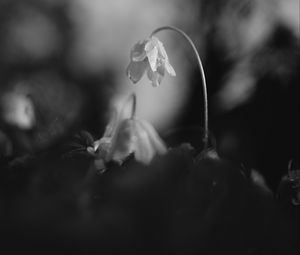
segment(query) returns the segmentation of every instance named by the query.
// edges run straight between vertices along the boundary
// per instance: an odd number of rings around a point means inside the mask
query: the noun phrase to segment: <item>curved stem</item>
[[[135,118],[136,114],[136,106],[137,102],[136,104],[137,99],[136,98],[136,94],[134,93],[131,95],[132,101],[131,118],[130,116],[131,119]]]
[[[200,70],[202,81],[202,85],[204,101],[204,133],[203,137],[204,149],[208,149],[208,105],[207,92],[207,88],[205,76],[203,66],[198,52],[193,42],[190,38],[185,32],[178,28],[171,26],[164,26],[156,29],[151,33],[150,37],[154,36],[154,35],[163,30],[172,30],[178,33],[184,37],[188,42],[191,46],[194,52],[197,59],[198,65]]]
[[[136,98],[136,94],[134,93],[132,93],[127,99],[125,103],[124,102],[123,110],[121,116],[122,116],[124,112],[124,108],[125,110],[127,105],[129,102],[132,102],[131,109],[131,113],[129,118],[132,119],[134,119],[136,115],[136,103],[137,99]]]

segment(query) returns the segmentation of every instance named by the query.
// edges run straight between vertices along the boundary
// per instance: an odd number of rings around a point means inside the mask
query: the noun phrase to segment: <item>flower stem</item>
[[[131,96],[132,100],[132,104],[131,115],[131,119],[135,118],[136,112],[136,103],[137,99],[136,98],[136,94],[134,93],[133,92]]]
[[[150,37],[154,36],[154,35],[163,30],[172,30],[178,33],[184,37],[188,42],[191,46],[196,56],[201,75],[202,80],[202,84],[204,103],[204,132],[203,137],[204,149],[205,151],[208,147],[208,105],[207,92],[207,88],[205,76],[203,66],[198,52],[192,40],[191,39],[185,32],[178,28],[171,26],[164,26],[156,29],[151,33]]]
[[[131,108],[130,117],[128,118],[133,119],[134,119],[136,115],[136,103],[137,99],[136,98],[136,94],[134,93],[132,93],[127,99],[122,108],[123,110],[121,116],[125,115],[124,114],[124,111],[129,103],[131,103]]]

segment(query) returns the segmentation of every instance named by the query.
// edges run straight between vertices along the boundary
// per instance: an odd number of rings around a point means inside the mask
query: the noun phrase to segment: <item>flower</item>
[[[93,146],[89,146],[87,149],[88,153],[95,157],[95,165],[98,170],[105,170],[106,163],[112,161],[122,164],[129,155],[134,154],[135,159],[140,162],[146,164],[150,163],[154,156],[165,154],[167,150],[164,143],[155,130],[147,121],[134,118],[126,118],[119,121],[115,116],[107,126],[103,136],[101,139],[94,141]]]
[[[127,68],[127,75],[133,83],[137,83],[141,79],[147,69],[147,75],[153,86],[155,87],[159,86],[166,71],[172,76],[176,76],[175,71],[169,62],[168,56],[162,43],[156,37],[152,36],[152,37],[145,40],[139,42],[135,44],[131,51],[130,56],[131,61]]]
[[[161,139],[151,124],[144,120],[135,119],[126,119],[121,122],[118,127],[112,140],[112,144],[111,153],[110,157],[115,161],[121,161],[129,155],[129,154],[134,153],[135,159],[140,162],[147,164],[151,161],[156,154],[162,155],[167,151],[166,147]]]

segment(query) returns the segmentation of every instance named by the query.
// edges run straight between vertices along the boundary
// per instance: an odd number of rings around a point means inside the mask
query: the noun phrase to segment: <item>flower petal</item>
[[[168,59],[168,57],[165,49],[162,42],[160,41],[155,37],[153,37],[153,40],[155,40],[155,43],[157,48],[159,52],[159,55],[164,59]]]
[[[176,76],[176,73],[174,69],[171,65],[167,59],[165,62],[165,68],[168,73],[172,76]]]
[[[108,161],[112,159],[117,162],[121,162],[134,151],[134,146],[135,138],[133,134],[133,130],[134,120],[130,119],[125,119],[120,123],[112,140],[112,146],[109,154],[107,158]]]
[[[165,66],[163,64],[159,64],[157,68],[157,70],[158,74],[162,76],[163,77],[165,73]]]
[[[157,154],[161,155],[166,153],[168,151],[164,142],[160,137],[152,125],[148,122],[144,120],[141,120],[140,123],[143,128],[147,133],[149,137],[149,139],[151,143],[153,148]]]
[[[148,39],[147,40],[147,41],[144,47],[144,50],[147,52],[145,53],[152,51],[156,46],[155,42],[152,40],[152,38]]]
[[[148,77],[154,87],[158,87],[159,86],[161,82],[163,77],[160,73],[156,71],[157,72],[153,72],[149,67],[147,74]]]
[[[115,131],[116,128],[118,123],[118,117],[117,110],[115,109],[113,109],[112,115],[109,122],[106,127],[104,132],[103,137],[111,137]]]
[[[136,138],[135,142],[134,143],[134,155],[136,160],[145,164],[151,163],[150,162],[156,153],[155,150],[152,145],[148,134],[146,130],[144,129],[139,120],[135,120],[134,130],[134,134]]]
[[[150,66],[152,70],[152,71],[156,71],[157,67],[158,51],[158,50],[155,46],[152,50],[148,51],[146,51],[146,52]]]
[[[130,57],[131,61],[137,62],[142,61],[146,58],[146,56],[145,45],[147,41],[145,39],[144,41],[140,41],[134,45],[132,49],[131,48]]]
[[[172,76],[176,76],[176,73],[174,69],[169,62],[169,60],[165,49],[162,42],[157,39],[156,37],[152,37],[153,43],[156,47],[158,50],[158,58],[161,58],[164,63],[164,66],[167,72]]]
[[[96,156],[97,159],[102,159],[105,161],[107,158],[110,152],[112,144],[112,138],[110,137],[103,137],[100,139],[95,141],[93,146],[94,152]]]
[[[133,83],[137,83],[142,77],[146,70],[148,66],[147,60],[145,59],[144,61],[140,62],[130,62],[126,70],[127,75]]]

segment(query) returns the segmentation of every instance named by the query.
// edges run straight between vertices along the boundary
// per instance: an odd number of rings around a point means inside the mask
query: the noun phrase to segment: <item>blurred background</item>
[[[139,40],[146,38],[157,27],[167,25],[177,26],[186,32],[196,44],[204,65],[207,80],[209,105],[209,128],[221,156],[241,162],[250,168],[255,168],[263,174],[271,188],[276,188],[282,175],[286,173],[289,159],[299,160],[299,36],[299,0],[293,0],[190,0],[184,1],[150,0],[116,0],[112,1],[96,0],[0,0],[0,156],[2,161],[8,158],[49,149],[54,144],[83,129],[87,130],[97,138],[101,136],[114,107],[119,108],[129,94],[134,91],[137,95],[137,116],[151,122],[164,139],[171,130],[178,129],[181,137],[177,142],[194,141],[200,137],[195,130],[203,126],[203,99],[200,74],[191,48],[184,39],[170,30],[157,35],[164,44],[171,63],[177,73],[177,77],[166,76],[160,87],[153,89],[145,76],[138,84],[132,85],[125,72],[129,59],[130,48]]]

